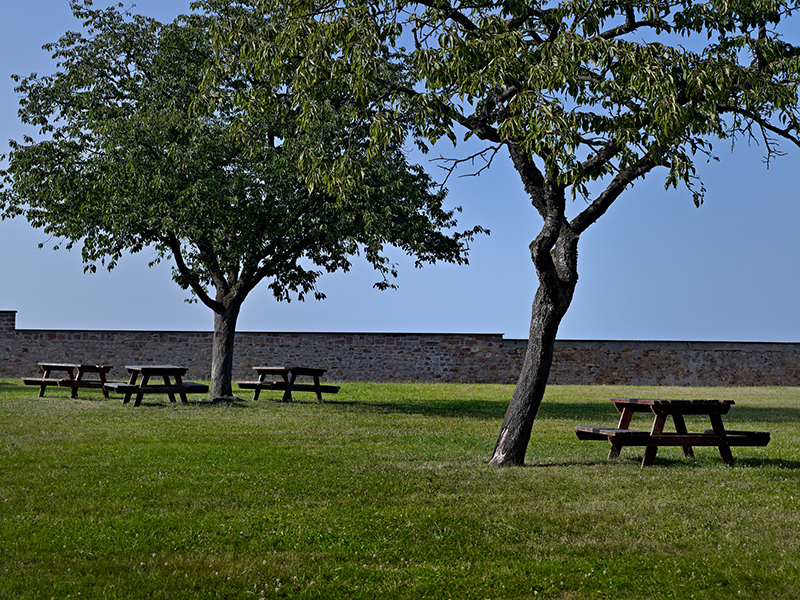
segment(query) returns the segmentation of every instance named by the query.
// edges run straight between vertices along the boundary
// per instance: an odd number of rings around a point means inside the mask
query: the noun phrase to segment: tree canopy
[[[88,271],[102,264],[111,270],[123,254],[154,248],[156,260],[172,260],[174,281],[215,312],[211,397],[231,395],[231,372],[236,319],[246,295],[264,279],[280,301],[311,294],[324,298],[316,283],[323,271],[348,270],[355,255],[362,255],[379,272],[378,287],[391,287],[395,269],[384,250],[393,245],[414,256],[418,264],[438,261],[465,262],[468,241],[479,228],[455,233],[454,210],[444,208],[445,194],[418,165],[409,163],[402,143],[385,146],[381,152],[370,152],[369,129],[380,100],[351,97],[341,83],[330,83],[324,100],[325,126],[308,136],[293,96],[291,61],[274,70],[269,81],[220,68],[247,48],[245,41],[214,48],[210,34],[214,15],[196,13],[167,24],[117,8],[94,9],[90,1],[72,0],[73,15],[83,22],[83,32],[67,32],[59,41],[45,46],[58,64],[54,75],[17,77],[21,122],[37,127],[39,136],[11,142],[7,168],[1,172],[0,208],[4,217],[22,215],[70,248],[79,246]],[[334,187],[314,185],[304,169],[306,154],[323,161],[347,155],[345,168],[354,185]],[[237,95],[258,91],[259,119],[243,119]]]
[[[534,420],[546,386],[558,327],[571,302],[578,279],[577,250],[580,237],[638,179],[659,171],[667,187],[685,185],[700,205],[705,190],[695,171],[695,161],[715,158],[713,144],[721,139],[734,145],[743,139],[762,142],[767,161],[781,154],[780,143],[799,144],[798,83],[800,79],[800,50],[783,37],[783,27],[792,21],[799,4],[793,0],[627,0],[603,2],[592,0],[458,0],[342,2],[254,0],[240,3],[268,13],[280,13],[282,26],[248,32],[233,14],[217,35],[227,43],[245,34],[249,42],[240,55],[253,73],[266,74],[288,60],[295,61],[293,101],[308,132],[321,128],[325,116],[315,109],[329,79],[346,82],[354,97],[367,96],[375,86],[384,90],[392,105],[371,115],[371,147],[382,148],[410,137],[423,149],[439,139],[476,139],[485,143],[476,155],[454,155],[452,165],[482,157],[489,166],[496,157],[507,153],[543,223],[529,247],[539,284],[533,306],[528,349],[521,375],[499,434],[492,462],[502,465],[523,463]],[[314,177],[332,186],[341,181],[343,155],[328,163],[312,157],[307,163]],[[567,219],[567,200],[578,198],[586,204],[576,217]],[[237,99],[245,112],[257,105],[247,93]]]

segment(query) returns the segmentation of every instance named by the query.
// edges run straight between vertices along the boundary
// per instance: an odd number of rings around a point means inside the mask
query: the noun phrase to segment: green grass
[[[299,403],[283,404],[267,398],[230,405],[193,404],[184,406],[146,397],[140,408],[81,389],[81,399],[70,400],[68,390],[53,389],[43,400],[35,397],[38,389],[0,380],[0,598],[255,598],[524,599],[799,598],[800,589],[800,390],[793,388],[647,388],[551,386],[537,418],[525,468],[498,469],[487,464],[512,387],[496,385],[345,384],[339,394],[320,406],[303,394]],[[655,468],[641,469],[642,448],[625,448],[619,461],[607,461],[607,443],[578,441],[572,430],[578,424],[615,424],[617,418],[609,397],[731,398],[737,402],[724,422],[731,429],[769,430],[773,439],[766,448],[733,448],[736,468],[724,467],[715,448],[695,448],[696,460],[683,459],[679,448],[661,448]],[[690,430],[707,426],[700,420],[687,420]]]

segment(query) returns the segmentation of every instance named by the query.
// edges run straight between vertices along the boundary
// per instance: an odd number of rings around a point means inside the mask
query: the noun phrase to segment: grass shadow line
[[[424,402],[402,401],[375,402],[352,400],[326,400],[322,404],[337,406],[344,408],[355,408],[379,414],[400,414],[458,418],[491,419],[502,419],[506,411],[507,404],[484,400],[448,401],[430,401]]]

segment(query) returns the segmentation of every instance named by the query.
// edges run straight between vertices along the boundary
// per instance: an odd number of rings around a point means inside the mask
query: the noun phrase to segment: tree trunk
[[[578,238],[563,218],[555,244],[541,243],[546,236],[547,224],[538,238],[531,246],[532,259],[537,268],[539,286],[533,304],[528,346],[519,379],[504,419],[492,458],[491,463],[502,466],[513,465],[523,465],[534,421],[545,391],[553,357],[554,344],[559,326],[571,303],[577,280],[577,248]]]
[[[233,398],[232,385],[232,372],[236,326],[241,304],[240,302],[233,302],[230,306],[225,306],[221,312],[214,312],[214,332],[212,350],[211,381],[209,395],[211,399],[224,398]]]

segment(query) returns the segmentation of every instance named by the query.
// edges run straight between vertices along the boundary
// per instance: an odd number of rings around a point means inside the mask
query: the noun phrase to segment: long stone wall
[[[253,378],[252,365],[304,365],[328,368],[326,379],[333,381],[413,381],[515,383],[525,354],[526,340],[507,340],[498,334],[293,333],[243,332],[236,335],[234,379]],[[583,341],[563,340],[557,342],[550,382],[558,384],[701,385],[800,385],[800,344],[756,343]],[[212,333],[204,332],[29,330],[16,328],[16,311],[0,311],[0,379],[37,375],[37,362],[77,362],[113,365],[111,379],[126,379],[125,364],[177,364],[187,367],[189,379],[209,379]]]

